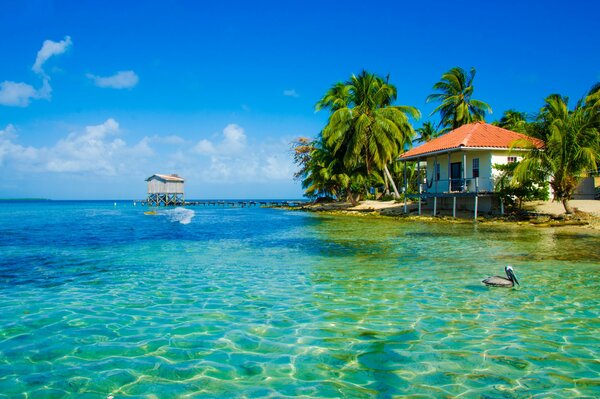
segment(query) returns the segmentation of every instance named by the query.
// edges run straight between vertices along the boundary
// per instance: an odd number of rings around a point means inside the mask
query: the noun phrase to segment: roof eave
[[[425,158],[441,154],[462,151],[494,150],[517,151],[530,151],[530,149],[522,148],[518,148],[496,147],[466,147],[461,145],[461,146],[444,149],[413,155],[406,157],[401,156],[397,159],[404,161],[413,160],[421,158]]]

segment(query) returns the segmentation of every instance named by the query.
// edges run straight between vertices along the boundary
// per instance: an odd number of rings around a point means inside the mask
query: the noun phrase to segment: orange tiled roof
[[[146,181],[150,180],[152,177],[156,176],[166,181],[179,182],[184,182],[184,179],[176,175],[169,175],[159,174],[155,174],[146,179]]]
[[[409,159],[419,156],[432,153],[446,152],[460,148],[491,148],[508,149],[517,140],[524,139],[530,141],[538,148],[543,148],[544,144],[542,140],[537,139],[483,122],[476,122],[464,125],[446,134],[432,140],[418,147],[413,148],[401,155],[399,159]]]

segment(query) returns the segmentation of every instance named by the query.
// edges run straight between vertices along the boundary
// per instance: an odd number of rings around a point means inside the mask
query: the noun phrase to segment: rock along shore
[[[578,231],[593,230],[600,233],[600,201],[595,200],[587,201],[573,201],[573,205],[577,212],[571,215],[566,215],[560,204],[540,201],[525,204],[522,211],[508,213],[504,216],[494,215],[480,215],[477,219],[477,223],[490,224],[505,224],[531,226],[539,228],[554,227],[574,228]],[[408,213],[404,214],[404,204],[393,201],[364,201],[356,206],[346,202],[316,203],[307,204],[297,207],[278,207],[282,209],[311,212],[327,215],[340,216],[344,215],[353,216],[392,218],[407,221],[452,223],[473,223],[473,213],[464,211],[457,212],[457,217],[453,217],[446,211],[442,211],[435,216],[428,214],[426,209],[421,216],[417,215],[416,204],[409,204]]]

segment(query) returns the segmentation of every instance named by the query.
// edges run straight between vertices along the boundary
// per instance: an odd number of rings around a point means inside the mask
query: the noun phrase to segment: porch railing
[[[446,179],[442,179],[431,182],[423,182],[418,185],[420,193],[469,193],[490,192],[494,190],[494,183],[493,179],[476,177],[477,178]]]

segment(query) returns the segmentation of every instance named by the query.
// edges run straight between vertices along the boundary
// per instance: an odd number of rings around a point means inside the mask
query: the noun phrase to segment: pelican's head
[[[513,268],[511,265],[509,265],[505,267],[505,270],[506,274],[509,279],[509,280],[513,281],[518,285],[520,285],[514,273]]]

